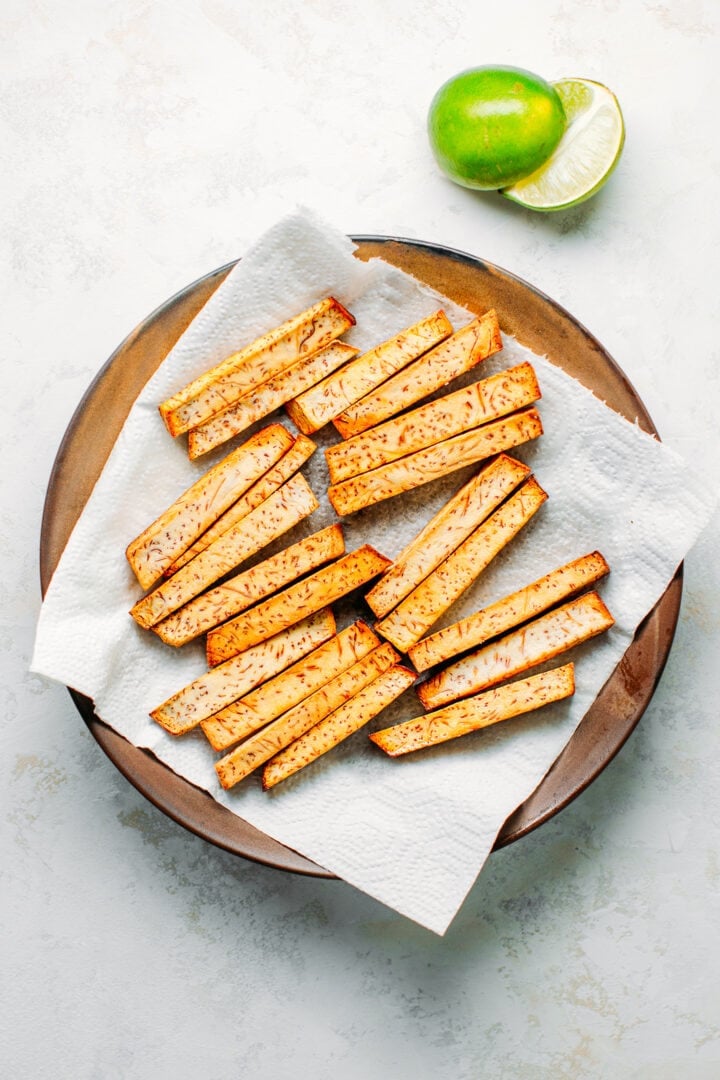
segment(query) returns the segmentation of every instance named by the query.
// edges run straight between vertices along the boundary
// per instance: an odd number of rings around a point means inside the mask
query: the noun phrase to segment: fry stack
[[[140,584],[151,589],[130,611],[140,627],[153,630],[166,644],[178,647],[205,634],[209,670],[150,712],[153,719],[174,736],[201,729],[213,749],[226,752],[216,765],[220,783],[229,788],[280,750],[292,749],[292,761],[274,767],[270,787],[322,754],[370,720],[414,681],[416,673],[399,665],[399,654],[360,620],[339,632],[331,604],[368,584],[391,564],[369,544],[347,553],[339,522],[307,536],[244,569],[241,565],[318,508],[318,502],[298,469],[315,448],[306,436],[293,437],[277,423],[258,432],[202,476],[129,545],[126,554]],[[322,723],[309,741],[294,745]]]
[[[542,435],[542,421],[534,404],[542,396],[532,365],[523,363],[402,413],[418,391],[416,386],[410,394],[407,378],[397,382],[394,389],[385,384],[382,403],[355,412],[366,420],[390,410],[401,414],[369,428],[362,428],[362,419],[350,424],[347,414],[334,422],[343,433],[358,432],[325,450],[331,481],[328,496],[338,515],[347,515],[470,465],[483,461]]]
[[[340,302],[330,295],[237,351],[159,404],[159,413],[171,437],[186,435],[189,459],[201,457],[239,435],[244,440],[203,473],[127,546],[126,558],[144,594],[130,610],[137,625],[175,649],[205,637],[206,671],[151,711],[150,716],[173,737],[197,731],[219,757],[214,764],[220,784],[228,790],[261,768],[263,788],[271,789],[366,726],[413,685],[424,712],[414,720],[371,733],[370,739],[390,757],[399,757],[563,699],[574,692],[574,665],[542,670],[551,659],[611,627],[613,618],[592,586],[609,571],[601,553],[591,552],[456,623],[433,629],[498,554],[528,525],[548,497],[528,466],[506,452],[541,435],[540,390],[533,367],[525,362],[450,392],[447,386],[503,347],[494,310],[455,330],[441,309],[363,353],[340,338],[356,321]],[[331,423],[343,440],[326,448],[330,503],[340,518],[470,465],[480,466],[393,562],[367,543],[347,552],[341,522],[298,537],[286,537],[320,507],[301,470],[317,449],[312,435]],[[361,591],[377,621],[372,628],[360,612],[350,625],[338,628],[334,604]],[[298,434],[268,418],[283,406]]]
[[[553,570],[527,586],[410,647],[409,655],[420,672],[438,664],[438,670],[418,686],[418,695],[425,711],[420,717],[371,734],[370,739],[391,757],[397,757],[453,739],[532,711],[571,696],[575,689],[575,669],[573,661],[556,668],[546,666],[559,656],[610,629],[615,621],[596,590],[583,591],[610,572],[601,553],[595,551]],[[540,668],[535,675],[526,673]]]
[[[370,734],[371,740],[392,758],[430,747],[566,698],[574,693],[574,662],[528,675],[534,669],[542,669],[559,656],[609,629],[615,621],[598,593],[590,588],[610,571],[606,560],[597,550],[575,559],[468,617],[424,636],[495,557],[532,518],[548,497],[526,466],[501,454],[460,489],[408,545],[365,598],[380,620],[374,630],[407,654],[417,672],[430,674],[416,688],[424,713],[413,720]]]
[[[384,615],[375,629],[405,653],[425,634],[476,579],[495,557],[530,520],[547,499],[547,495],[524,464],[504,455],[500,456],[473,478],[439,511],[422,532],[401,554],[393,567],[394,579],[383,579],[366,599],[377,615]],[[465,533],[461,543],[456,542]]]
[[[337,340],[355,324],[355,319],[335,297],[327,297],[244,347],[207,371],[160,404],[159,411],[169,433],[174,437],[187,432],[189,457],[198,457],[243,431],[297,394],[299,388],[309,388],[356,355],[358,350]]]

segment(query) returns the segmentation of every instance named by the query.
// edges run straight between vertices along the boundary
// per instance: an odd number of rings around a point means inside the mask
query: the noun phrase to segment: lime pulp
[[[553,84],[562,102],[567,119],[567,127],[556,148],[547,161],[532,173],[503,190],[503,196],[530,209],[549,211],[565,209],[585,201],[602,188],[617,165],[624,147],[625,131],[623,116],[615,95],[602,84],[587,79],[565,79]]]

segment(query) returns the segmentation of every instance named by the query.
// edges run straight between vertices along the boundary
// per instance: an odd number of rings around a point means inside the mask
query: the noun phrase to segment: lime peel
[[[533,172],[546,161],[558,145],[566,126],[565,112],[559,95],[550,83],[529,71],[516,67],[483,65],[460,72],[445,82],[434,95],[427,117],[429,141],[438,165],[449,178],[460,185],[478,190],[496,190],[505,188]]]
[[[594,195],[605,183],[617,165],[624,145],[625,131],[622,113],[615,95],[602,84],[586,79],[566,79],[553,84],[563,104],[568,122],[566,130],[551,157],[532,174],[502,191],[503,196],[530,209],[545,211],[561,210],[579,204]]]

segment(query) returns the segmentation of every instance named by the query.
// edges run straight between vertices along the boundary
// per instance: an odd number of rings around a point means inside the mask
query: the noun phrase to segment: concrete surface
[[[88,383],[118,343],[156,304],[209,270],[238,256],[261,229],[303,202],[346,231],[416,237],[464,249],[513,271],[561,302],[600,339],[633,381],[667,443],[698,463],[717,490],[719,382],[717,346],[719,9],[711,0],[472,3],[468,0],[266,3],[201,0],[50,3],[45,0],[2,0],[2,320],[3,482],[0,658],[3,696],[0,1075],[10,1078],[339,1078],[345,1080],[634,1078],[712,1080],[720,1075],[719,991],[720,806],[718,517],[689,556],[677,637],[658,691],[631,741],[588,791],[549,824],[491,859],[445,939],[438,939],[340,883],[289,876],[229,855],[184,832],[139,796],[97,749],[64,689],[27,673],[39,604],[38,539],[46,484],[63,432]],[[437,85],[463,67],[485,62],[523,65],[552,79],[577,74],[611,85],[624,107],[628,135],[621,166],[606,189],[590,203],[556,216],[532,215],[498,198],[455,188],[436,171],[425,139],[425,112]]]

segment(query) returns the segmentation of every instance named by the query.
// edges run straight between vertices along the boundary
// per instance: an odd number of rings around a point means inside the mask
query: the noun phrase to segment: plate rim
[[[497,851],[531,833],[562,811],[590,786],[618,754],[636,728],[656,690],[669,655],[678,623],[685,567],[681,561],[668,587],[636,630],[635,638],[612,675],[539,784],[507,819],[499,831],[492,850]],[[219,848],[256,863],[285,872],[334,880],[338,876],[255,828],[207,792],[177,774],[148,750],[132,745],[95,714],[92,699],[67,686],[70,697],[96,742],[124,778],[162,813],[193,834]],[[610,753],[588,770],[581,783],[523,819],[523,813],[551,777],[570,744],[594,709],[602,708],[602,700],[626,657],[645,634],[652,637],[662,604],[670,609],[664,639],[659,644],[659,662]],[[63,434],[49,476],[41,519],[39,567],[43,599],[62,551],[53,564],[48,547],[48,536],[53,514],[52,497],[68,447],[76,436],[78,423],[106,375],[133,341],[141,336],[167,312],[202,288],[214,284],[211,295],[242,257],[236,258],[196,278],[160,303],[131,330],[100,367],[82,395]],[[528,290],[576,327],[601,355],[615,378],[621,382],[637,408],[641,427],[659,440],[659,434],[646,407],[627,375],[598,338],[561,304],[529,281],[497,264],[445,244],[394,235],[352,233],[348,239],[357,244],[395,244],[461,262],[507,279],[523,290]],[[126,761],[127,754],[132,759],[137,753],[151,759],[157,768],[169,774],[220,811],[220,821],[225,815],[241,823],[258,842],[260,850],[244,851],[202,821],[195,821],[155,794],[154,786],[143,782]]]

